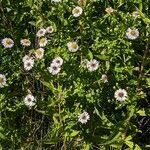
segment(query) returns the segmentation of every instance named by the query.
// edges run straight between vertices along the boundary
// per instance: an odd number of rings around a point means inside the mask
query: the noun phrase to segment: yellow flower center
[[[13,44],[11,40],[6,40],[6,44],[10,45]]]
[[[71,45],[71,46],[73,49],[77,49],[78,46],[77,45],[74,41]]]
[[[36,54],[38,55],[42,55],[42,51],[40,50],[36,50]]]
[[[40,43],[45,43],[46,39],[45,38],[41,38],[40,41]]]
[[[0,83],[3,83],[4,82],[4,78],[0,77]]]
[[[74,13],[77,14],[80,12],[79,9],[75,8],[77,9],[74,9]]]
[[[136,33],[133,29],[131,32],[132,37],[133,36],[137,35],[136,34]]]

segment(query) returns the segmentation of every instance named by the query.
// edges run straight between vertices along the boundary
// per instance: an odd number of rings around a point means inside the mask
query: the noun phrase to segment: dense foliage
[[[0,143],[1,149],[8,150],[26,149],[45,150],[53,149],[80,150],[93,150],[97,149],[105,150],[114,149],[119,150],[124,149],[128,150],[133,149],[137,150],[150,148],[150,142],[149,121],[150,112],[149,108],[150,104],[150,57],[150,25],[149,0],[77,0],[0,0],[0,38],[1,42],[0,49]]]

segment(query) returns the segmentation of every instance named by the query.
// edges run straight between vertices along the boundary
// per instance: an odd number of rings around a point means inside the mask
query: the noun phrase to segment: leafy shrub
[[[47,0],[6,0],[8,1],[1,0],[0,5],[1,16],[0,33],[1,42],[0,49],[0,99],[1,119],[0,131],[1,149],[82,149],[86,150],[91,149],[132,149],[139,150],[150,145],[148,138],[144,141],[139,138],[142,132],[139,125],[141,117],[143,118],[148,117],[150,113],[148,109],[149,102],[148,101],[150,82],[149,66],[150,30],[149,25],[150,25],[148,0],[128,1],[121,0],[117,1],[91,0],[71,0],[55,0],[51,1]]]

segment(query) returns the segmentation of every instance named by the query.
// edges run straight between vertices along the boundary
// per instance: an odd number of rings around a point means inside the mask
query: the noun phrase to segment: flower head
[[[108,78],[106,74],[102,74],[101,80],[105,83],[108,82]]]
[[[14,45],[14,41],[10,38],[5,38],[3,39],[2,40],[2,44],[4,47],[5,48],[12,48]]]
[[[38,30],[37,35],[36,33],[37,37],[41,37],[45,35],[46,31],[43,27],[42,29]]]
[[[129,39],[134,40],[139,37],[139,33],[138,29],[134,29],[128,28],[126,34],[128,38]]]
[[[75,17],[79,17],[82,13],[83,11],[81,7],[77,6],[72,10],[73,17],[74,16]]]
[[[78,44],[75,42],[68,42],[67,45],[69,51],[72,52],[76,52],[79,48]]]
[[[132,14],[133,18],[134,16],[135,18],[140,16],[140,13],[138,11],[134,11]]]
[[[6,79],[5,75],[1,74],[0,75],[0,88],[4,87],[6,84]]]
[[[34,64],[34,60],[32,56],[30,59],[29,57],[29,59],[24,61],[24,69],[28,71],[31,70]]]
[[[87,62],[87,68],[90,72],[94,71],[98,69],[99,63],[97,60],[94,59]]]
[[[55,75],[59,73],[61,69],[58,65],[57,63],[51,63],[50,67],[48,67],[48,71],[53,75]]]
[[[26,46],[30,46],[31,44],[30,40],[28,39],[21,39],[20,41],[21,45]]]
[[[47,38],[43,37],[40,39],[39,40],[39,46],[41,47],[45,47],[48,41],[47,42]]]
[[[78,121],[82,123],[82,124],[86,124],[89,119],[90,121],[90,117],[88,113],[86,112],[81,113],[78,117]]]
[[[43,58],[44,54],[44,49],[42,48],[38,48],[35,52],[35,54],[36,58],[41,59]]]
[[[47,33],[53,33],[54,29],[52,26],[50,26],[46,28]]]
[[[127,98],[127,93],[125,89],[118,89],[120,90],[116,90],[114,94],[114,96],[116,99],[117,100],[121,102],[126,100]]]
[[[60,67],[63,63],[63,59],[60,57],[56,57],[56,58],[52,60],[52,63],[56,64]]]
[[[32,94],[28,94],[24,99],[24,102],[26,106],[31,107],[35,106],[36,102],[35,104],[36,100],[35,98]]]
[[[115,10],[111,8],[113,7],[109,7],[104,10],[109,14],[113,13],[114,11]]]

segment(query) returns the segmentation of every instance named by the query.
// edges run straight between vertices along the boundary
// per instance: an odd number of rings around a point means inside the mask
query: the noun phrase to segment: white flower
[[[140,13],[138,11],[134,11],[132,14],[133,18],[134,16],[135,18],[140,16]]]
[[[38,30],[37,35],[36,33],[37,37],[41,37],[45,35],[46,31],[43,27],[42,29]]]
[[[50,0],[53,2],[60,2],[62,0]]]
[[[98,69],[99,63],[97,60],[94,59],[87,62],[87,68],[90,72],[94,71]]]
[[[45,47],[48,41],[47,42],[47,38],[43,37],[44,38],[39,39],[39,46],[41,47]]]
[[[48,71],[53,75],[55,75],[59,73],[61,69],[58,65],[59,64],[53,63],[52,62],[49,68],[48,66]]]
[[[31,70],[34,64],[34,60],[35,59],[31,58],[28,60],[24,61],[24,69],[28,71]]]
[[[36,102],[35,104],[36,100],[35,98],[32,94],[28,94],[24,99],[24,102],[26,106],[31,107],[35,106]]]
[[[126,100],[127,98],[127,94],[126,90],[122,89],[118,89],[120,90],[115,91],[114,96],[116,99],[117,100],[121,102]]]
[[[34,58],[27,55],[25,55],[22,60],[24,62],[28,60],[29,60]]]
[[[128,38],[129,39],[133,40],[139,37],[139,33],[138,29],[134,29],[128,28],[126,34]]]
[[[60,67],[63,63],[63,59],[60,57],[55,57],[57,58],[53,59],[52,63],[56,64]]]
[[[82,123],[82,124],[86,124],[89,119],[90,121],[90,117],[88,113],[86,112],[81,113],[78,117],[78,121]]]
[[[21,39],[20,41],[21,45],[26,46],[30,46],[31,44],[30,40],[28,39]]]
[[[0,88],[4,87],[6,84],[6,79],[5,75],[1,74],[0,75]]]
[[[83,11],[81,7],[77,6],[72,10],[73,17],[74,16],[75,17],[79,17],[82,13]]]
[[[110,8],[106,8],[105,11],[109,14],[113,13],[114,11],[115,10],[111,8],[113,7],[108,7]]]
[[[101,80],[105,83],[108,82],[108,78],[106,74],[102,74]]]
[[[41,59],[43,58],[44,54],[44,49],[42,48],[38,48],[35,52],[35,54],[36,58]]]
[[[46,28],[47,33],[53,33],[54,29],[52,26],[50,26]]]
[[[12,48],[14,45],[14,41],[12,39],[8,38],[4,38],[3,40],[2,38],[2,45],[6,48]]]
[[[79,48],[78,44],[75,42],[68,42],[67,45],[69,51],[72,52],[76,52]]]

